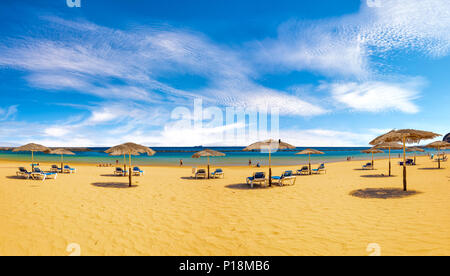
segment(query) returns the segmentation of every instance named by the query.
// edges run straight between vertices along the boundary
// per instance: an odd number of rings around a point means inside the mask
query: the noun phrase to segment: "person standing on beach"
[[[252,162],[250,158],[249,160],[249,163],[248,163],[250,167],[252,164]]]
[[[184,160],[180,159],[180,167],[184,166],[183,165],[183,161]]]

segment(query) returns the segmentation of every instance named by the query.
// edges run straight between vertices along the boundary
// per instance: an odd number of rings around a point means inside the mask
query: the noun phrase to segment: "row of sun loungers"
[[[60,168],[56,165],[52,165],[50,172],[61,173],[70,173],[68,174],[75,173],[76,171],[76,169],[69,166],[70,165],[65,165],[62,170],[61,168]]]
[[[22,177],[26,179],[40,180],[44,180],[49,178],[56,179],[57,175],[57,173],[53,172],[45,172],[43,171],[39,168],[34,168],[34,171],[30,172],[27,171],[24,167],[20,167],[16,173],[16,174],[18,177]]]
[[[295,185],[296,181],[296,177],[294,176],[293,171],[286,171],[280,176],[272,176],[272,183],[278,184],[280,186],[291,185]],[[249,185],[253,188],[254,184],[258,184],[262,186],[267,186],[269,182],[264,172],[255,172],[252,177],[247,177],[246,182]],[[321,164],[317,169],[311,169],[311,173],[315,174],[319,174],[322,172],[326,172],[325,164]],[[302,175],[309,174],[309,167],[304,165],[303,169],[297,170],[297,175]]]
[[[193,168],[192,171],[192,177],[196,179],[201,178],[207,178],[208,175],[205,169],[201,169]],[[213,172],[210,175],[211,178],[220,178],[220,177],[224,178],[224,174],[225,175],[223,170],[219,168],[220,169],[217,169]]]
[[[126,176],[128,173],[129,172],[125,170],[120,167],[116,167],[115,172],[114,170],[114,175],[117,176]],[[139,176],[144,175],[144,171],[142,170],[138,167],[134,167],[132,170],[133,177],[134,176]]]
[[[19,167],[17,173],[16,171],[16,176],[25,178],[26,179],[41,180],[52,179],[56,179],[59,172],[60,173],[67,173],[71,174],[76,172],[76,169],[69,166],[70,165],[65,165],[62,169],[60,168],[56,165],[52,165],[50,171],[46,172],[42,170],[38,167],[34,167],[34,171],[29,171],[25,168],[23,167]],[[35,166],[38,164],[32,164]]]
[[[417,165],[415,164],[413,159],[407,159],[405,163],[407,166],[412,166]],[[399,165],[402,166],[403,166],[403,161],[399,162]]]

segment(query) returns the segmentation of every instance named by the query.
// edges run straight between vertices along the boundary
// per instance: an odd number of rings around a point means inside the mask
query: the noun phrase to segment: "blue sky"
[[[205,114],[202,128],[196,128],[194,123],[182,123],[173,116],[174,111],[190,111],[194,116],[194,100],[202,100],[203,107],[210,110],[233,108],[239,111],[252,112],[271,110],[279,113],[279,137],[298,146],[365,146],[373,137],[395,128],[416,128],[444,134],[449,131],[450,114],[448,110],[450,78],[450,3],[446,0],[290,1],[286,0],[270,1],[199,0],[185,1],[107,1],[81,0],[81,8],[69,8],[64,0],[47,1],[3,1],[0,13],[0,142],[3,146],[37,142],[49,146],[106,146],[129,141],[155,146],[244,145],[257,139],[269,138],[273,133],[248,134],[238,138],[222,135],[231,129],[245,133],[245,124],[219,125],[210,124]]]

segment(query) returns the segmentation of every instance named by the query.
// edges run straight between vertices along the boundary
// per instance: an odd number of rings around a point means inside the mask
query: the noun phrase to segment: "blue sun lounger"
[[[114,173],[115,176],[126,176],[127,172],[120,167],[116,167]]]
[[[295,185],[296,179],[295,175],[294,177],[292,171],[286,171],[280,176],[274,176],[271,178],[277,182],[279,186],[283,186],[286,182],[290,183],[290,185]]]
[[[53,172],[45,172],[43,171],[39,168],[35,168],[33,172],[31,174],[32,179],[36,180],[40,180],[41,179],[43,181],[47,179],[47,178],[51,178],[56,179],[57,177],[57,173]]]
[[[75,173],[76,171],[76,169],[75,168],[71,168],[69,165],[65,165],[64,168],[64,173]]]
[[[138,167],[134,167],[133,170],[133,175],[139,176],[144,175],[144,171],[142,170]]]
[[[298,170],[297,169],[297,174],[300,175],[310,174],[309,173],[309,167],[307,166],[303,166],[302,169]]]
[[[248,177],[246,180],[246,183],[251,186],[252,189],[253,187],[254,183],[267,185],[267,180],[264,172],[255,172],[252,177]]]
[[[27,179],[29,179],[31,176],[31,172],[29,172],[23,167],[19,167],[17,172],[16,173],[17,176],[19,177],[23,177]]]
[[[211,176],[213,178],[219,178],[221,175],[223,179],[224,178],[224,174],[223,170],[219,168],[220,169],[216,169],[213,173],[212,171]]]
[[[323,163],[316,169],[312,169],[312,173],[315,174],[320,174],[321,172],[325,172],[326,174],[326,169],[324,163]]]

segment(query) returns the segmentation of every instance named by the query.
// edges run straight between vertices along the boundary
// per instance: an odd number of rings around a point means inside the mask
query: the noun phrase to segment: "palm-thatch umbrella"
[[[105,151],[107,153],[113,156],[129,155],[129,185],[131,188],[132,184],[132,175],[131,160],[131,156],[134,155],[140,155],[141,153],[145,153],[150,156],[154,155],[156,152],[148,147],[140,145],[133,143],[127,143],[116,146],[115,146]]]
[[[425,152],[425,150],[421,148],[417,147],[409,147],[408,149],[407,147],[407,152],[414,152],[414,164],[416,164],[416,153],[419,152]]]
[[[362,153],[371,154],[372,154],[372,169],[374,169],[374,154],[383,153],[384,153],[384,152],[380,150],[375,148],[370,148],[372,149],[369,149],[361,151]]]
[[[441,167],[440,162],[440,151],[441,149],[445,149],[450,148],[450,143],[443,141],[436,141],[424,147],[429,148],[433,148],[438,150],[438,169],[442,168]]]
[[[225,156],[225,154],[218,151],[215,151],[210,149],[206,149],[195,153],[192,157],[192,158],[196,158],[207,157],[208,162],[207,166],[208,174],[208,179],[210,179],[210,157],[221,157]]]
[[[296,147],[284,142],[280,140],[277,141],[272,139],[271,139],[259,142],[250,145],[243,150],[246,151],[251,151],[255,150],[266,151],[269,153],[269,186],[273,185],[272,184],[272,180],[271,159],[271,152],[275,150],[295,149]]]
[[[61,155],[61,172],[63,172],[63,156],[66,155],[74,155],[76,154],[68,150],[63,148],[58,148],[60,149],[53,149],[49,151],[45,152],[46,153],[48,154]]]
[[[388,149],[389,151],[389,176],[391,176],[391,150],[396,149],[401,149],[403,148],[402,145],[395,142],[385,142],[380,144],[379,144],[374,147],[374,148],[379,149]]]
[[[307,149],[305,150],[304,150],[300,152],[296,153],[296,155],[309,155],[309,172],[310,176],[312,174],[311,167],[311,154],[317,154],[317,155],[321,154],[325,154],[326,153],[313,149]]]
[[[34,152],[42,152],[49,151],[50,149],[44,146],[38,144],[30,143],[13,149],[13,152],[31,152],[32,162],[32,171],[34,171]]]
[[[376,138],[369,143],[372,145],[376,145],[385,142],[399,142],[403,143],[403,187],[404,191],[407,191],[406,165],[406,144],[418,143],[423,140],[433,139],[437,137],[442,136],[441,135],[431,132],[409,129],[403,129],[401,130],[393,130],[387,133]]]

